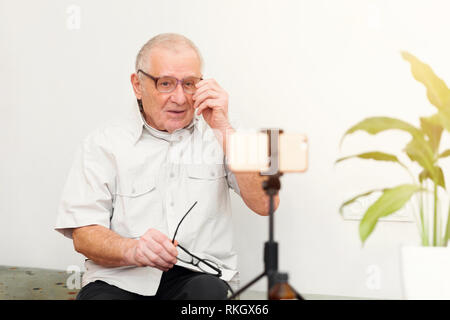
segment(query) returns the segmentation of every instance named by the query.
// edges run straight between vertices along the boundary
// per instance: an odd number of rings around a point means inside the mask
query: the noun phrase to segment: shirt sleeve
[[[233,189],[239,196],[241,196],[239,186],[237,182],[236,178],[234,174],[229,168],[227,164],[227,160],[225,155],[224,157],[224,165],[227,178],[227,181],[229,188]]]
[[[72,232],[74,228],[90,225],[99,225],[110,228],[110,220],[112,216],[113,206],[113,196],[115,188],[115,173],[112,154],[107,149],[103,135],[97,132],[88,136],[79,148],[71,168],[65,185],[62,194],[58,209],[55,230],[61,233],[68,238],[72,238]]]

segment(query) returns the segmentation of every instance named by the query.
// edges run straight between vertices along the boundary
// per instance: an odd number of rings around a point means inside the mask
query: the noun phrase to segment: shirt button
[[[214,172],[210,172],[210,174],[213,178],[215,175],[215,173]]]
[[[171,177],[169,178],[173,178],[175,176],[173,172],[171,172],[169,176]]]
[[[172,200],[170,203],[171,208],[172,207],[174,206],[174,202]]]
[[[181,136],[179,136],[178,139],[180,141],[184,138]]]

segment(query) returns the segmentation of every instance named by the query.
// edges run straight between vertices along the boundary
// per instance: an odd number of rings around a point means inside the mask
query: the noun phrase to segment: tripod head
[[[263,181],[262,188],[263,186],[263,188],[269,196],[275,196],[281,188],[281,183],[279,178],[282,174],[281,173],[277,175],[266,176],[268,177],[267,180]]]

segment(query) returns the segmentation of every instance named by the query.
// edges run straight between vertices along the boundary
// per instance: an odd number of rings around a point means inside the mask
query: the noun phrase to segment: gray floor
[[[302,297],[306,300],[368,300],[368,298],[353,297],[328,295],[314,294],[301,293]],[[250,291],[245,292],[241,295],[240,300],[266,300],[267,296],[266,292],[262,292],[249,290]]]
[[[79,290],[75,289],[69,289],[66,285],[69,275],[65,271],[7,266],[0,266],[0,300],[74,300]],[[304,298],[310,300],[354,300],[361,298],[310,294],[301,293]],[[240,300],[264,300],[268,297],[265,292],[248,290],[240,295]]]
[[[66,285],[68,274],[64,271],[30,268],[7,266],[0,266],[0,300],[74,300],[79,290],[70,290]]]

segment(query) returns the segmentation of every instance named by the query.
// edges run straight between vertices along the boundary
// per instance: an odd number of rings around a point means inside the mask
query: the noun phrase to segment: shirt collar
[[[134,130],[133,134],[134,142],[135,144],[139,140],[142,135],[144,128],[153,136],[159,139],[162,139],[170,142],[177,140],[179,136],[186,133],[186,131],[192,133],[195,127],[197,127],[199,120],[199,118],[195,113],[193,119],[188,126],[180,129],[176,130],[172,133],[155,129],[146,122],[142,113],[139,109],[139,107],[135,107],[133,111]]]

